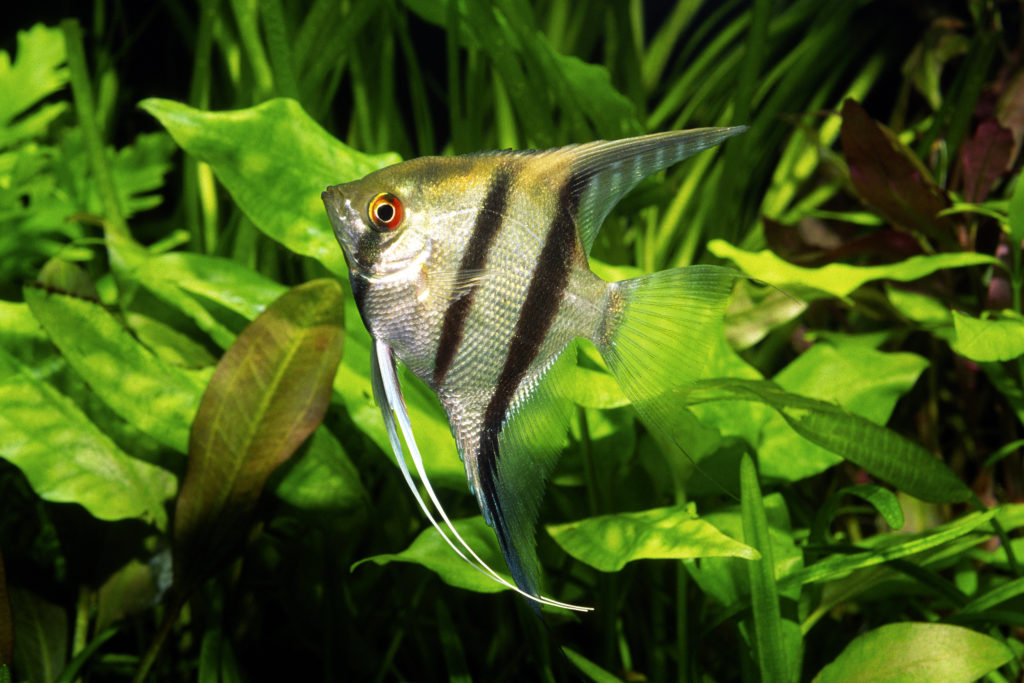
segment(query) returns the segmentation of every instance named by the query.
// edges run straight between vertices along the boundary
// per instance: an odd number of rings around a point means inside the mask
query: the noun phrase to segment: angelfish
[[[332,227],[346,257],[352,291],[363,320],[373,338],[372,387],[403,475],[424,513],[455,551],[478,569],[538,604],[589,610],[541,596],[534,526],[545,484],[566,433],[571,406],[561,385],[575,361],[575,338],[590,339],[647,426],[672,436],[672,408],[702,371],[734,281],[733,271],[709,265],[666,270],[619,282],[605,282],[591,271],[587,258],[603,220],[619,199],[643,178],[745,130],[740,126],[659,133],[615,141],[599,141],[542,151],[507,151],[412,159],[371,173],[359,180],[329,187],[322,195]],[[435,392],[447,414],[470,487],[488,524],[494,529],[515,587],[483,562],[451,524],[426,476],[396,376],[396,358]],[[440,523],[411,477],[398,433],[400,427],[424,490],[444,524]]]

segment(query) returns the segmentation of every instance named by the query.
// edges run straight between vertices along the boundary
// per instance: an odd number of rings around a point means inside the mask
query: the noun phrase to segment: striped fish
[[[607,283],[589,270],[588,255],[603,220],[619,199],[643,178],[743,131],[745,126],[670,132],[614,141],[600,141],[544,151],[510,151],[413,159],[372,173],[357,181],[329,187],[322,195],[335,234],[346,256],[354,299],[374,340],[373,385],[402,474],[428,519],[461,557],[492,577],[538,604],[588,610],[541,596],[534,527],[544,486],[565,436],[571,407],[561,386],[576,354],[564,352],[577,337],[592,341],[645,423],[672,439],[672,407],[701,371],[733,284],[732,270],[707,266],[672,269],[621,282]],[[396,357],[436,393],[447,414],[470,485],[486,521],[494,529],[515,586],[487,566],[457,532],[434,493],[422,465],[396,374]],[[398,434],[400,429],[431,505],[427,504],[412,478]]]

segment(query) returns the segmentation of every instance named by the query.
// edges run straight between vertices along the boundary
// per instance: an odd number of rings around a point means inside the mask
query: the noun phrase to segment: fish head
[[[351,271],[371,280],[382,278],[392,279],[405,271],[411,271],[429,255],[430,239],[425,221],[430,219],[423,193],[412,175],[402,172],[403,163],[371,173],[359,180],[328,187],[321,195],[336,238],[341,246]]]

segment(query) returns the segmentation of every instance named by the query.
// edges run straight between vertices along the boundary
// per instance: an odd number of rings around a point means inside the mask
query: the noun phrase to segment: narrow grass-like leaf
[[[53,342],[75,370],[113,411],[161,443],[183,453],[187,450],[189,429],[209,373],[205,370],[191,371],[170,365],[142,346],[116,318],[97,302],[32,287],[24,289],[25,300]]]
[[[332,382],[340,359],[343,333],[341,288],[335,280],[316,280],[289,290],[244,330],[220,361],[201,402],[191,434],[188,471],[177,501],[174,523],[176,584],[183,592],[232,551],[247,533],[250,515],[271,472],[294,452],[320,422],[327,408]]]
[[[919,279],[943,269],[967,267],[977,265],[1001,266],[1001,262],[989,255],[975,252],[962,252],[915,256],[898,263],[870,266],[856,266],[835,262],[815,269],[791,264],[770,251],[750,252],[737,248],[721,240],[712,240],[707,247],[717,257],[732,260],[741,271],[754,278],[771,284],[794,296],[810,300],[821,298],[826,295],[844,299],[862,285],[875,280],[885,279],[907,282]]]
[[[638,512],[607,515],[547,527],[548,532],[565,551],[577,559],[605,572],[618,572],[629,562],[642,559],[689,559],[703,557],[738,557],[746,559],[758,559],[759,555],[753,548],[730,538],[709,523],[697,518],[684,506],[651,509]]]
[[[774,408],[797,433],[816,444],[864,468],[872,474],[923,500],[934,502],[959,502],[969,498],[970,490],[944,463],[915,443],[890,430],[849,412],[834,404],[786,392],[769,382],[737,379],[701,380],[690,393],[690,401],[696,403],[707,400],[740,399],[746,394],[749,399],[758,400]]]
[[[904,516],[897,496],[890,490],[874,484],[864,484],[856,486],[845,487],[831,495],[821,507],[816,516],[812,538],[823,540],[826,536],[826,531],[832,520],[841,499],[845,496],[849,495],[858,497],[872,505],[890,527],[897,530],[902,528],[904,523]]]
[[[873,348],[858,346],[855,339],[848,343],[841,341],[816,343],[775,375],[773,381],[788,392],[840,405],[844,410],[883,426],[890,417],[898,399],[913,387],[928,361],[920,356],[908,353],[883,353]],[[761,442],[757,445],[760,456],[759,465],[762,476],[795,481],[817,474],[837,463],[837,455],[825,447],[811,443],[783,419],[773,416],[760,429]]]
[[[359,178],[376,169],[400,161],[394,153],[369,157],[341,143],[307,115],[295,100],[275,99],[249,109],[229,112],[204,112],[170,100],[146,99],[139,105],[158,119],[185,151],[208,164],[239,206],[260,230],[292,251],[318,260],[333,273],[340,274],[347,272],[343,256],[326,220],[320,195],[326,186]]]
[[[956,335],[951,344],[954,351],[965,357],[978,362],[1007,361],[1024,355],[1024,318],[1010,315],[996,319],[979,319],[953,310],[953,320]]]
[[[495,593],[508,589],[452,552],[435,528],[431,526],[423,530],[404,551],[392,554],[380,554],[360,560],[352,565],[352,570],[367,562],[383,566],[392,562],[404,562],[418,564],[434,572],[448,585],[483,593]],[[504,563],[494,533],[481,516],[453,521],[455,528],[486,564],[492,567],[503,567]],[[511,582],[509,574],[498,571],[500,576]]]
[[[750,562],[747,566],[750,583],[755,652],[761,675],[761,681],[776,682],[795,680],[784,644],[781,613],[768,523],[763,504],[755,467],[749,455],[743,455],[740,466],[740,478],[741,500],[744,540],[759,552],[761,556],[759,561]]]
[[[900,536],[880,536],[878,546],[857,553],[844,555],[832,555],[810,566],[786,576],[782,582],[786,585],[811,583],[839,579],[857,570],[881,564],[891,560],[908,557],[943,545],[971,533],[975,529],[993,517],[998,510],[994,509],[988,511],[971,513],[956,520],[919,535],[907,538]]]
[[[607,671],[575,651],[567,647],[563,647],[563,651],[568,659],[588,678],[596,683],[621,683],[621,678]]]
[[[814,680],[818,683],[842,682],[847,683],[890,681],[913,681],[921,683],[968,683],[976,680],[1006,663],[1013,657],[1013,653],[1004,645],[994,638],[963,627],[943,624],[903,622],[882,626],[854,639],[834,661],[821,670]]]
[[[37,495],[47,501],[79,503],[98,519],[107,520],[142,518],[161,528],[166,524],[166,512],[162,503],[173,495],[176,483],[172,474],[151,464],[131,458],[117,447],[72,401],[40,379],[0,348],[0,455],[20,469]]]
[[[958,614],[975,614],[984,612],[1007,601],[1024,594],[1024,578],[1018,578],[1007,582],[980,595],[962,608]]]

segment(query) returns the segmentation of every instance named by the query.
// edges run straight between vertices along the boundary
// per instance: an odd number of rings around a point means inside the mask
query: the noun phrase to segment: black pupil
[[[390,204],[385,202],[381,202],[376,209],[376,216],[379,222],[384,223],[389,223],[395,217],[395,208]]]

